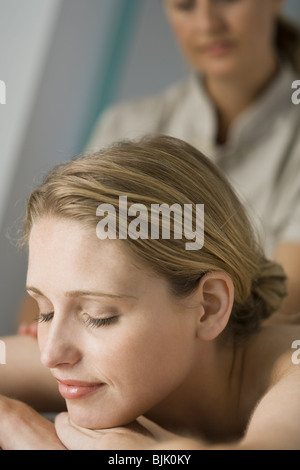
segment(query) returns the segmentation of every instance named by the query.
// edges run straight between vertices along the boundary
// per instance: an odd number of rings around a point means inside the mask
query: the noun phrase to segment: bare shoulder
[[[277,326],[267,326],[262,328],[249,342],[248,355],[248,360],[253,371],[256,370],[259,376],[259,381],[262,385],[262,389],[266,390],[287,374],[298,372],[300,380],[300,325],[279,325]]]
[[[272,326],[264,327],[250,339],[246,349],[246,365],[244,373],[246,383],[247,395],[252,401],[252,410],[244,438],[242,442],[242,448],[247,449],[284,450],[295,450],[300,448],[300,410],[299,406],[300,398],[300,326]]]

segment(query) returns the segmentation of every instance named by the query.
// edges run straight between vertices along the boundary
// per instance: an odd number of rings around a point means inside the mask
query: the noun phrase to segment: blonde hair
[[[80,157],[55,167],[48,175],[42,185],[33,191],[28,201],[25,237],[28,242],[32,226],[43,216],[52,216],[75,220],[96,231],[97,222],[96,209],[100,203],[110,203],[118,212],[119,196],[127,196],[128,204],[141,203],[150,208],[151,204],[205,204],[205,218],[204,247],[197,251],[186,251],[184,239],[129,239],[124,243],[129,252],[168,280],[174,294],[180,296],[189,294],[196,288],[201,277],[209,271],[223,270],[230,275],[235,289],[235,301],[228,327],[236,335],[246,334],[256,329],[262,320],[278,309],[286,293],[284,272],[280,266],[266,259],[257,242],[244,209],[227,180],[215,166],[201,152],[181,140],[164,136],[146,137],[139,142],[121,142],[94,154]]]

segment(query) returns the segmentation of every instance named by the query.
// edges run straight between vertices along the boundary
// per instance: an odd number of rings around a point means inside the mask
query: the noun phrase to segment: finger
[[[37,323],[32,323],[29,327],[29,332],[32,336],[37,337]]]
[[[30,335],[36,337],[37,337],[37,323],[33,323],[29,325],[27,324],[20,324],[20,327],[19,325],[17,333],[21,335]]]
[[[175,437],[172,433],[164,429],[160,426],[147,418],[143,416],[140,416],[137,420],[138,423],[149,431],[153,436],[155,438],[159,440],[162,439],[167,439]]]
[[[123,426],[121,426],[114,429],[127,429],[129,430],[145,436],[152,437],[153,437],[153,435],[149,430],[149,429],[142,424],[139,420],[136,420],[132,422]],[[108,430],[107,430],[108,432],[110,431]]]
[[[70,423],[69,414],[66,412],[57,415],[54,423],[57,435],[63,444],[70,450],[87,450],[92,448],[92,439],[87,436],[85,432],[78,428],[74,426]]]
[[[27,335],[29,333],[29,329],[27,324],[21,324],[18,329],[17,333],[21,335]]]

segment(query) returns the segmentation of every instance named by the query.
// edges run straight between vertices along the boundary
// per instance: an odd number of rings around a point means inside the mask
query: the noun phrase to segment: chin
[[[95,409],[95,407],[86,409],[88,407],[76,405],[76,406],[71,405],[67,407],[69,414],[70,420],[76,425],[87,429],[96,430],[113,428],[127,425],[136,419],[140,414],[128,416],[128,413],[125,414],[121,412],[117,413],[115,410],[111,412],[107,410]]]
[[[241,67],[237,67],[235,61],[228,58],[224,58],[222,59],[218,59],[210,61],[210,63],[206,63],[205,66],[202,62],[201,66],[195,67],[194,68],[199,74],[204,76],[209,79],[226,78],[233,77],[241,73]]]

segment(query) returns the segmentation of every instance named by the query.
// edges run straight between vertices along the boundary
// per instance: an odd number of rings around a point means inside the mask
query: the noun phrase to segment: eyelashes
[[[114,316],[105,318],[99,318],[97,319],[87,315],[85,322],[88,326],[94,327],[98,327],[110,325],[117,322],[118,320],[118,316]]]
[[[53,318],[54,312],[51,312],[46,314],[40,313],[36,319],[37,322],[39,323],[48,322]]]
[[[118,320],[118,316],[116,315],[110,317],[98,318],[94,318],[92,317],[86,313],[83,314],[84,318],[84,321],[87,326],[96,328],[98,327],[107,326],[117,322]],[[50,312],[45,314],[44,313],[40,313],[37,318],[38,323],[46,323],[52,320],[53,316],[54,316],[54,312]]]

